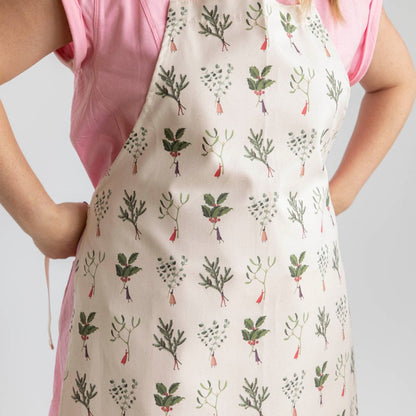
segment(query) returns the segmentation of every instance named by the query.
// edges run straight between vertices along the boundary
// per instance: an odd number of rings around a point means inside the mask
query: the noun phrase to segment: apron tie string
[[[50,297],[49,276],[49,262],[50,258],[49,257],[45,255],[45,261],[44,259],[45,269],[46,281],[48,297],[48,331],[50,348],[53,350],[54,348],[51,332],[51,312]]]

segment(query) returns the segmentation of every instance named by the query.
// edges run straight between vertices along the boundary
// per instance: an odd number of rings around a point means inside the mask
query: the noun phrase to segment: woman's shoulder
[[[344,20],[339,23],[333,16],[330,9],[329,0],[314,0],[316,6],[340,56],[348,73],[351,86],[361,80],[368,68],[374,51],[383,3],[383,0],[339,0],[339,7]]]
[[[115,2],[111,0],[61,0],[65,9],[72,35],[73,41],[54,52],[60,60],[76,73],[82,66],[86,66],[92,57],[99,54],[105,61],[107,65],[112,62],[107,60],[105,56],[112,56],[116,51],[117,59],[125,58],[127,63],[133,59],[136,51],[152,50],[159,47],[165,27],[166,17],[169,0],[126,0]],[[329,0],[313,0],[316,7],[338,51],[350,78],[351,85],[359,81],[364,74],[370,63],[377,35],[382,6],[382,0],[339,0],[340,10],[344,18],[344,22],[337,22],[331,12]]]

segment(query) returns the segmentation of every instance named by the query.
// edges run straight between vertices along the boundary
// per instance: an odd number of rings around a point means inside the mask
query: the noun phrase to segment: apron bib
[[[73,266],[74,301],[59,416],[81,416],[240,415],[356,415],[357,411],[353,347],[347,290],[325,160],[346,113],[351,90],[347,73],[315,6],[302,20],[299,5],[285,5],[272,0],[204,0],[170,0],[165,32],[145,103],[129,137],[91,197],[86,226],[80,240]]]

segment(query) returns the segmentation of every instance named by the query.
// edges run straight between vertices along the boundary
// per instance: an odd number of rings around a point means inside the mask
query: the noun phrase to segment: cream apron
[[[141,416],[180,415],[231,416],[254,415],[345,416],[358,414],[350,316],[344,270],[340,254],[336,220],[328,187],[325,159],[344,118],[349,101],[350,87],[347,73],[315,7],[302,19],[299,5],[284,5],[272,0],[170,0],[164,38],[143,108],[128,139],[91,197],[86,226],[80,240],[74,262],[74,303],[59,416]]]

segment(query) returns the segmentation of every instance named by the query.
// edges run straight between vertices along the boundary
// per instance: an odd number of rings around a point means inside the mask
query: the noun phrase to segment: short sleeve
[[[363,78],[367,71],[372,59],[376,43],[382,9],[383,4],[381,0],[371,0],[362,12],[367,14],[367,24],[362,36],[361,40],[351,62],[350,69],[348,73],[351,86],[358,82]],[[367,4],[364,1],[360,4]]]
[[[68,67],[75,73],[80,69],[82,65],[91,53],[92,46],[94,18],[95,0],[61,0],[65,11],[72,36],[72,41],[65,45],[55,50],[54,53],[61,62]]]

